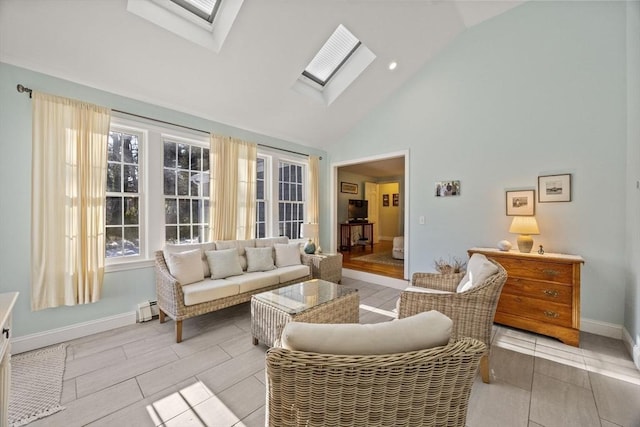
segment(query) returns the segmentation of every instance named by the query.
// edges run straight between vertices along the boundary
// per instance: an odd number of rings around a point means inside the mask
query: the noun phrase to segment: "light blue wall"
[[[628,139],[627,150],[627,186],[628,190],[627,207],[627,226],[628,230],[627,239],[628,269],[629,273],[625,297],[625,314],[624,325],[637,348],[640,347],[640,190],[637,186],[640,179],[640,2],[629,2],[627,9],[627,103],[628,107],[627,118]]]
[[[536,189],[538,176],[565,172],[573,175],[573,202],[537,204],[536,214],[542,235],[534,236],[536,244],[543,244],[547,251],[582,255],[586,262],[582,271],[582,317],[619,325],[623,323],[627,260],[622,255],[625,245],[626,165],[626,19],[624,2],[529,2],[463,33],[404,86],[353,129],[349,135],[328,149],[334,163],[408,149],[410,153],[409,222],[406,228],[411,238],[408,256],[410,271],[432,271],[434,258],[465,255],[469,246],[494,246],[503,238],[515,242],[516,236],[508,233],[511,218],[505,215],[505,189]],[[434,181],[460,179],[461,197],[434,198]],[[421,214],[426,217],[426,225],[417,224]]]
[[[61,307],[34,312],[30,312],[30,240],[38,237],[30,235],[31,159],[31,102],[27,95],[18,93],[15,86],[19,83],[40,91],[85,101],[192,127],[241,138],[250,141],[305,153],[326,156],[325,152],[257,134],[122,97],[5,64],[0,63],[0,177],[3,184],[0,188],[0,234],[4,243],[0,248],[0,292],[19,291],[20,295],[14,314],[14,326],[15,336],[22,336],[133,311],[139,302],[155,298],[154,274],[153,268],[107,273],[105,277],[102,300],[98,303],[71,307]],[[320,170],[321,180],[325,180],[328,175],[328,161],[322,160]],[[320,202],[322,207],[327,204],[327,195],[323,193]],[[328,241],[329,232],[324,226],[324,241]]]

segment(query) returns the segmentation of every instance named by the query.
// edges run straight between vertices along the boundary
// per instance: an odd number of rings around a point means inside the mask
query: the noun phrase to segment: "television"
[[[367,222],[368,216],[368,200],[362,200],[350,199],[348,207],[348,221],[351,223],[363,223]]]

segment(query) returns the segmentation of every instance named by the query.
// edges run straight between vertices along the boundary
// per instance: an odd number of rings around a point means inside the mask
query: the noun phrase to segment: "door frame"
[[[404,211],[404,253],[409,254],[408,250],[410,237],[409,206],[410,183],[409,178],[409,150],[402,150],[393,152],[349,160],[336,162],[331,162],[330,185],[331,192],[330,197],[330,210],[331,214],[330,219],[330,245],[332,251],[337,251],[337,240],[338,218],[337,208],[338,190],[338,170],[340,167],[392,158],[404,157],[404,190],[402,199]],[[404,265],[404,279],[408,281],[410,259],[405,254]]]

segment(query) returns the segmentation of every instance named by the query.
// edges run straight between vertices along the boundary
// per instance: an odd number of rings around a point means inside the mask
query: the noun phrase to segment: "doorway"
[[[330,229],[334,230],[331,236],[331,246],[334,250],[341,249],[338,245],[341,227],[348,219],[347,207],[351,199],[370,200],[369,204],[374,213],[374,243],[371,252],[363,253],[368,247],[353,247],[351,251],[343,250],[343,267],[377,275],[408,280],[409,260],[406,256],[404,260],[391,259],[394,237],[404,236],[404,254],[408,253],[407,249],[409,245],[408,200],[409,189],[408,150],[334,163],[331,170],[331,220]]]

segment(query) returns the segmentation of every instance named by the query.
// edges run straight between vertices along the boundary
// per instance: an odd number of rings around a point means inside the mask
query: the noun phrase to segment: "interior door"
[[[379,242],[379,234],[380,230],[379,225],[379,195],[378,184],[373,182],[365,182],[365,199],[368,200],[368,221],[373,224],[373,243],[375,244]]]

